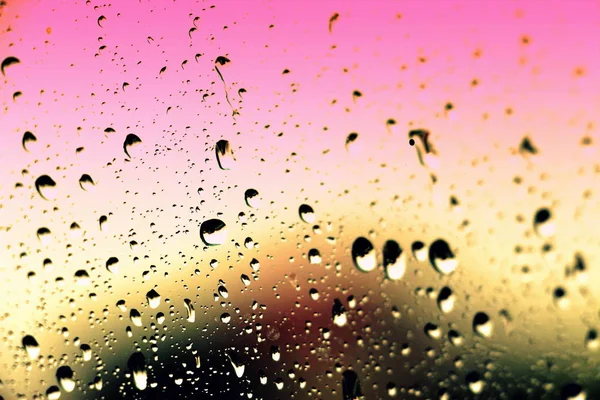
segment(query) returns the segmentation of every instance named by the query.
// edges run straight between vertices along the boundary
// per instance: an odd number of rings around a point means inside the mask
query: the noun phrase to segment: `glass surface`
[[[450,399],[599,399],[599,217],[600,3],[596,1],[289,0],[139,1],[52,1],[8,0],[0,2],[0,351],[0,396],[4,399]]]

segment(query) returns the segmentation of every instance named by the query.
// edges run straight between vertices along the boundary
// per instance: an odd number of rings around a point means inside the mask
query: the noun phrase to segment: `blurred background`
[[[387,1],[127,1],[121,2],[8,0],[0,2],[0,338],[0,396],[5,399],[177,399],[599,399],[598,273],[598,111],[600,107],[600,4],[596,1],[473,1],[469,0]]]

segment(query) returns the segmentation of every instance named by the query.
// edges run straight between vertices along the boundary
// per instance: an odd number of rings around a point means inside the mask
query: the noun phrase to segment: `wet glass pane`
[[[598,131],[600,103],[600,3],[593,1],[372,0],[368,1],[219,0],[209,1],[60,1],[0,0],[0,398],[5,399],[469,399],[599,399],[600,329],[598,250]]]

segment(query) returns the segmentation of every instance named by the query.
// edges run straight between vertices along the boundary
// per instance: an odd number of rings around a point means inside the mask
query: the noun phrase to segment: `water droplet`
[[[228,352],[227,355],[233,368],[235,373],[238,378],[242,378],[244,374],[245,368],[245,366],[241,361],[236,353],[232,352]]]
[[[406,255],[396,241],[392,240],[388,240],[384,245],[383,250],[383,261],[386,275],[389,280],[399,280],[404,276],[406,269]]]
[[[323,261],[322,260],[319,250],[318,252],[318,249],[310,249],[308,253],[309,262],[314,265],[319,264]]]
[[[4,76],[5,74],[6,76],[6,68],[10,66],[15,65],[20,63],[19,59],[13,56],[9,56],[4,59],[0,65],[0,70]]]
[[[193,323],[195,322],[195,310],[193,306],[192,301],[189,299],[184,299],[184,304],[186,311],[187,314],[186,319],[188,322]]]
[[[281,354],[279,347],[279,346],[274,345],[272,346],[271,347],[271,356],[273,360],[273,361],[277,362],[280,360]]]
[[[346,370],[342,375],[342,388],[343,400],[353,400],[363,397],[361,390],[360,382],[357,373],[351,370]]]
[[[467,375],[466,380],[466,382],[468,386],[470,391],[475,394],[480,394],[483,390],[485,386],[485,382],[483,380],[477,372],[471,372]]]
[[[210,219],[202,223],[200,229],[200,236],[202,240],[206,245],[210,246],[221,245],[225,243],[227,237],[227,233],[226,224],[222,221],[218,219]]]
[[[79,179],[79,184],[82,190],[88,191],[94,187],[95,183],[91,177],[91,176],[87,174],[83,174]]]
[[[350,133],[347,137],[345,143],[346,150],[351,153],[356,153],[359,147],[357,141],[358,137],[358,133]]]
[[[492,336],[493,332],[493,324],[491,320],[487,314],[483,312],[479,312],[475,314],[473,321],[473,332],[480,336],[484,338],[488,338]]]
[[[254,189],[249,189],[245,191],[245,201],[248,206],[254,208],[259,208],[261,204],[258,191]]]
[[[316,300],[315,301],[319,299],[319,293],[317,289],[313,288],[312,287],[309,291],[309,294],[312,300]]]
[[[440,290],[437,300],[438,306],[442,313],[446,314],[451,312],[454,308],[456,297],[453,292],[450,288],[446,286]]]
[[[339,299],[334,299],[334,304],[332,310],[333,323],[338,326],[342,327],[346,325],[348,321],[346,312],[345,308]]]
[[[134,326],[140,327],[143,325],[142,321],[142,317],[139,311],[135,309],[132,308],[130,311],[130,319]]]
[[[89,285],[91,283],[91,279],[87,271],[82,269],[81,270],[77,270],[74,275],[75,280],[78,285],[85,286]]]
[[[159,307],[160,306],[161,298],[160,294],[153,289],[149,291],[148,291],[146,295],[146,297],[148,304],[151,309],[155,309]]]
[[[60,388],[58,386],[54,385],[52,386],[50,386],[46,391],[46,396],[48,400],[57,400],[60,398],[61,394]]]
[[[166,318],[164,314],[165,313],[160,312],[156,314],[157,323],[159,324],[163,324]]]
[[[220,318],[223,323],[229,323],[231,320],[231,315],[228,313],[225,313],[221,314]]]
[[[587,394],[579,384],[575,383],[569,383],[562,387],[561,394],[561,400],[587,400]]]
[[[52,240],[51,232],[48,228],[44,227],[38,229],[36,233],[38,238],[42,244],[46,246],[50,244]]]
[[[82,355],[83,361],[90,361],[92,357],[92,351],[91,347],[87,344],[81,344],[80,347],[81,352],[82,350]]]
[[[440,327],[439,326],[432,323],[427,323],[424,328],[424,331],[427,336],[432,339],[437,340],[441,339],[442,335],[442,331]]]
[[[56,195],[56,184],[54,180],[50,176],[46,175],[42,175],[36,179],[35,184],[36,189],[41,197],[46,200],[51,200],[55,199]]]
[[[547,208],[540,208],[536,213],[534,217],[534,230],[540,237],[544,238],[548,238],[554,235],[556,227],[552,219],[552,215],[551,211]]]
[[[591,329],[587,332],[585,340],[585,346],[588,350],[593,351],[597,351],[600,346],[600,341],[598,337],[598,333],[596,329]]]
[[[458,260],[456,260],[454,254],[450,248],[447,242],[441,239],[439,239],[432,243],[429,249],[429,255],[430,261],[432,265],[436,270],[444,275],[447,275],[455,271],[458,265]]]
[[[27,146],[29,144],[37,142],[37,138],[32,132],[28,131],[26,131],[23,136],[22,140],[22,144],[23,148],[27,151],[30,151]]]
[[[464,338],[463,337],[458,331],[454,330],[450,330],[448,333],[448,339],[451,344],[456,347],[460,347],[464,342]]]
[[[125,139],[123,146],[124,151],[127,156],[127,157],[132,158],[131,152],[133,147],[134,147],[138,144],[142,143],[142,141],[140,137],[134,134],[128,134]]]
[[[119,262],[118,258],[115,257],[111,257],[107,260],[106,265],[106,269],[110,272],[114,274],[118,274],[119,270]]]
[[[416,241],[411,244],[411,249],[413,256],[417,261],[422,262],[426,260],[427,258],[427,249],[425,245],[422,241]]]
[[[369,240],[364,237],[359,237],[354,241],[351,252],[353,260],[358,270],[365,272],[369,272],[376,268],[377,264],[376,253],[374,248],[372,244]]]
[[[563,310],[567,309],[569,305],[569,301],[567,295],[567,293],[565,289],[561,287],[557,287],[554,291],[553,293],[554,303],[556,307],[562,310]]]
[[[141,391],[146,390],[148,381],[146,366],[146,362],[145,357],[141,352],[135,352],[129,357],[128,362],[128,367],[132,374],[134,384],[137,389]]]
[[[40,347],[38,343],[34,337],[30,335],[27,335],[22,338],[22,344],[30,359],[33,360],[37,359],[39,355],[40,351]]]
[[[56,376],[59,385],[61,389],[68,393],[72,392],[75,389],[76,383],[74,379],[74,374],[71,368],[67,366],[62,366],[57,369]]]
[[[217,160],[219,167],[223,170],[228,170],[232,169],[236,161],[233,151],[231,148],[229,141],[225,140],[220,140],[215,144],[215,149]]]
[[[302,204],[299,208],[299,215],[302,221],[311,224],[315,222],[316,218],[314,211],[312,207],[306,204]]]
[[[222,285],[218,287],[218,291],[219,295],[225,299],[228,298],[229,294],[227,290],[224,286],[223,287]]]

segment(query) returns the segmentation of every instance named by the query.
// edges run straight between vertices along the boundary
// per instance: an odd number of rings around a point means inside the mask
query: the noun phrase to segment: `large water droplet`
[[[456,298],[452,291],[449,287],[445,287],[441,289],[437,299],[438,306],[442,313],[447,314],[453,310]]]
[[[138,327],[140,327],[143,325],[142,321],[142,317],[140,312],[136,309],[133,309],[133,307],[130,311],[130,319],[133,324]]]
[[[72,392],[75,389],[76,383],[74,379],[74,374],[71,368],[67,366],[62,366],[57,369],[56,376],[59,385],[61,389],[68,393]]]
[[[83,174],[79,179],[79,184],[82,190],[89,191],[95,186],[95,183],[91,176],[87,174]]]
[[[492,336],[493,332],[493,324],[491,320],[487,314],[483,312],[479,312],[475,314],[473,321],[473,331],[478,335],[484,338],[488,338]]]
[[[145,356],[140,352],[134,352],[130,357],[128,361],[128,367],[131,371],[133,379],[133,383],[138,390],[145,390],[147,387],[147,380],[148,382],[146,367],[146,363]]]
[[[454,254],[450,248],[447,242],[441,239],[438,239],[432,243],[429,249],[429,255],[430,261],[433,267],[439,272],[445,275],[447,275],[455,271],[458,265],[458,260],[456,260]]]
[[[131,158],[132,156],[131,154],[132,148],[136,146],[137,144],[142,143],[142,140],[137,135],[133,134],[128,134],[125,139],[123,146],[124,151],[127,156],[127,157]]]
[[[4,76],[7,67],[14,65],[21,63],[19,59],[13,56],[9,56],[4,59],[0,65],[0,73],[1,71]]]
[[[148,304],[150,308],[155,309],[159,307],[160,306],[161,298],[160,294],[153,289],[149,291],[148,291],[146,295],[146,297]]]
[[[554,235],[556,228],[554,223],[552,219],[552,215],[551,211],[547,208],[540,208],[535,214],[533,223],[535,232],[542,238],[548,238]]]
[[[261,204],[258,191],[254,189],[249,189],[245,191],[245,201],[248,206],[254,208],[259,208]]]
[[[235,164],[236,160],[232,149],[228,140],[220,140],[215,144],[215,149],[217,160],[219,167],[223,170],[228,170],[232,169]]]
[[[392,240],[388,240],[384,245],[383,250],[383,260],[386,276],[391,280],[399,280],[404,276],[406,269],[406,255],[396,241]]]
[[[22,144],[23,148],[27,151],[31,151],[28,147],[29,144],[37,142],[37,138],[32,132],[28,131],[26,131],[23,136],[22,140]]]
[[[40,351],[40,347],[38,343],[34,337],[30,335],[27,335],[22,338],[22,344],[29,357],[31,360],[35,360],[39,355]]]
[[[201,223],[200,232],[200,236],[203,242],[208,246],[221,245],[225,243],[227,236],[227,231],[226,224],[222,221],[218,219],[210,219]]]
[[[342,303],[339,299],[334,299],[334,304],[332,308],[332,312],[333,322],[336,326],[342,327],[346,325],[348,321],[346,312],[345,308]]]
[[[186,318],[188,322],[193,323],[195,322],[195,310],[194,308],[191,300],[186,298],[185,300],[184,298],[184,305],[186,310],[187,316]]]
[[[46,200],[51,200],[55,199],[56,195],[56,183],[50,176],[46,175],[42,175],[36,179],[35,184],[36,189],[41,197]]]
[[[377,265],[376,252],[372,244],[369,240],[364,237],[359,237],[354,241],[351,252],[353,260],[358,270],[365,272],[369,272],[376,268]]]
[[[355,400],[363,396],[361,389],[360,382],[357,373],[351,370],[345,370],[342,376],[342,388],[343,400]]]
[[[106,267],[108,271],[114,274],[117,274],[119,271],[119,265],[118,267],[119,262],[118,258],[114,257],[110,257],[107,261],[106,263]]]
[[[316,218],[314,211],[312,207],[306,204],[302,204],[299,208],[299,215],[302,221],[311,224],[315,222]]]
[[[46,391],[46,396],[48,400],[57,400],[60,398],[61,394],[60,388],[58,386],[54,385],[51,385]]]
[[[235,373],[238,378],[242,378],[244,374],[245,368],[245,366],[241,361],[239,357],[236,353],[232,352],[228,352],[227,355],[233,368]]]

